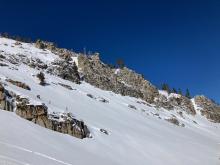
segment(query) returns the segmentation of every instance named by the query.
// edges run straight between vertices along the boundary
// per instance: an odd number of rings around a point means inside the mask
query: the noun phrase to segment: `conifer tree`
[[[186,94],[185,95],[187,98],[191,99],[191,97],[188,87],[186,90]]]
[[[173,93],[177,93],[177,91],[174,87],[172,91]]]
[[[178,94],[181,95],[182,95],[182,91],[179,87],[178,89]]]
[[[171,92],[169,85],[165,83],[163,83],[162,86],[162,90],[164,90],[168,92],[168,93],[172,93]]]

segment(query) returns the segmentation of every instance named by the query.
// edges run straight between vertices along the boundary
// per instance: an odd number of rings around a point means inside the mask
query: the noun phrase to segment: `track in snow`
[[[10,144],[4,142],[0,142],[1,149],[3,147],[10,148],[24,152],[30,153],[32,156],[36,156],[46,159],[53,161],[60,164],[67,165],[72,165],[72,164],[62,161],[52,157],[45,154],[33,151],[30,150],[16,145]],[[7,156],[0,154],[0,165],[32,165],[28,163],[26,163],[24,162]]]

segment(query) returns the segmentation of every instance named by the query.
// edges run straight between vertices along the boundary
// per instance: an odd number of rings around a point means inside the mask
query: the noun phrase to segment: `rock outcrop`
[[[59,59],[61,60],[57,60],[53,62],[51,66],[47,69],[47,72],[58,76],[64,79],[74,82],[78,84],[80,84],[80,77],[78,71],[78,69],[74,61],[71,60],[73,59]]]
[[[161,94],[160,94],[158,98],[157,97],[155,101],[157,106],[158,107],[162,107],[169,110],[178,109],[180,109],[184,111],[188,114],[195,115],[196,113],[195,109],[191,100],[188,98],[184,96],[177,94],[172,93],[167,97]]]
[[[36,47],[40,49],[47,49],[53,51],[56,49],[56,45],[52,42],[48,42],[44,41],[38,39],[35,44]]]
[[[7,110],[5,111],[10,111],[12,112],[14,108],[15,104],[14,106],[14,100],[11,94],[5,89],[1,83],[0,84],[0,109]]]
[[[31,58],[31,59],[26,60],[26,64],[32,68],[35,68],[40,70],[41,69],[47,69],[48,65],[47,67],[47,63],[46,65],[44,62],[37,58],[33,59],[35,58]]]
[[[27,90],[31,90],[31,88],[26,84],[19,81],[17,81],[10,79],[6,79],[6,81],[16,86]]]
[[[53,113],[48,115],[49,126],[50,126],[52,130],[66,134],[68,134],[72,136],[74,136],[78,138],[83,138],[90,137],[90,133],[88,128],[84,123],[83,121],[80,121],[75,118],[71,113]]]
[[[204,96],[197,96],[193,99],[195,100],[195,104],[199,107],[199,111],[200,110],[202,115],[203,115],[208,119],[213,122],[220,123],[220,107],[219,105],[215,103],[211,100]]]
[[[141,98],[147,101],[152,103],[153,102],[155,97],[159,94],[157,89],[151,83],[144,79],[141,75],[136,73],[133,71],[126,68],[118,69],[112,68],[102,62],[101,61],[98,54],[89,57],[84,55],[79,55],[78,60],[78,67],[80,68],[80,72],[83,76],[83,79],[87,82],[95,86],[104,90],[107,90],[112,91],[118,94],[139,98]]]
[[[148,102],[152,103],[155,100],[153,99],[159,95],[158,91],[155,86],[152,85],[149,81],[145,80],[143,76],[142,75],[137,73],[132,70],[131,70],[126,67],[125,67],[121,69],[116,69],[114,70],[117,80],[118,81],[119,81],[130,87],[131,87],[137,91],[140,91],[142,94],[143,99],[147,101]]]
[[[34,122],[34,123],[46,128],[62,133],[71,135],[72,136],[83,139],[84,138],[89,137],[89,131],[87,127],[84,123],[83,121],[80,121],[74,118],[74,116],[70,113],[56,113],[48,114],[48,111],[46,106],[42,104],[43,105],[32,105],[23,100],[23,101],[18,103],[17,105],[16,114],[21,117],[30,121]]]
[[[71,135],[72,136],[82,139],[88,137],[90,137],[90,133],[89,130],[82,120],[81,122],[75,118],[71,113],[54,113],[50,114],[48,113],[48,109],[46,105],[42,104],[37,105],[31,104],[27,98],[23,98],[18,95],[14,94],[10,94],[4,87],[0,82],[0,109],[8,111],[12,111],[16,108],[16,114],[21,117],[27,120],[34,122],[34,123],[46,128],[62,133]]]
[[[180,125],[180,122],[174,117],[170,118],[165,120],[167,121],[178,126]]]

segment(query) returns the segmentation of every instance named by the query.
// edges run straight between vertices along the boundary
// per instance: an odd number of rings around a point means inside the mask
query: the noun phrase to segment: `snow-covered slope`
[[[77,164],[84,165],[88,164],[123,165],[143,165],[147,164],[152,165],[219,165],[220,149],[220,125],[210,122],[198,113],[194,116],[188,115],[184,111],[182,117],[178,112],[180,110],[169,111],[162,108],[158,108],[141,100],[130,97],[118,95],[109,91],[104,91],[94,87],[84,82],[79,85],[52,75],[45,73],[46,81],[49,85],[43,86],[39,85],[36,75],[39,71],[24,64],[14,65],[5,60],[2,62],[9,66],[0,67],[0,82],[4,83],[7,90],[14,92],[30,99],[33,104],[44,103],[48,108],[49,112],[72,112],[78,119],[82,119],[88,126],[92,134],[92,138],[79,139],[43,128],[19,117],[15,113],[3,111],[0,111],[0,165],[9,162],[12,164],[49,165],[73,165]],[[14,45],[15,41],[7,39],[0,38],[0,50],[2,50],[2,55],[7,56],[19,53],[31,58],[38,58],[48,64],[59,57],[47,50],[45,51],[35,48],[33,44]],[[31,90],[26,90],[13,85],[6,81],[7,78],[23,82],[30,86]],[[174,114],[184,127],[180,127],[172,124],[163,119],[173,118]],[[60,85],[60,83],[70,86],[74,90],[70,90]],[[101,132],[100,129],[106,130],[108,135]],[[107,102],[101,102],[104,98]],[[40,94],[40,99],[36,96]]]

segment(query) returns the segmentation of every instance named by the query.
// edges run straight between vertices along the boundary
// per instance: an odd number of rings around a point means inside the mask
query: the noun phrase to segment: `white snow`
[[[167,91],[163,90],[159,90],[159,94],[160,94],[164,96],[169,99],[170,98],[177,98],[181,97],[181,95],[174,93],[170,93],[170,95]]]
[[[119,74],[120,73],[120,69],[118,69],[120,68],[116,69],[114,74]]]
[[[20,45],[15,45],[16,41],[9,39],[4,38],[0,38],[0,50],[3,51],[1,54],[14,54],[12,55],[20,54],[28,57],[37,58],[45,62],[45,63],[49,63],[53,61],[57,58],[59,58],[54,54],[49,51],[50,50],[45,50],[39,49],[34,46],[34,44],[30,43],[25,43],[19,42],[22,44]]]
[[[77,66],[78,66],[78,57],[72,57],[73,63],[74,61]]]
[[[9,67],[0,67],[0,81],[6,83],[5,88],[28,98],[36,104],[45,103],[50,112],[71,112],[76,118],[81,119],[88,125],[93,137],[81,140],[73,137],[43,128],[19,117],[14,113],[6,112],[0,110],[0,164],[7,162],[22,165],[37,165],[41,164],[46,165],[85,165],[89,164],[100,165],[147,165],[216,165],[220,165],[220,125],[210,122],[205,118],[199,114],[195,116],[188,115],[183,112],[184,119],[178,113],[179,110],[169,111],[162,108],[158,109],[152,105],[145,104],[142,100],[130,97],[118,95],[108,91],[103,91],[84,82],[80,85],[62,79],[45,73],[46,81],[49,85],[45,86],[39,85],[35,75],[40,72],[25,65],[15,66],[8,63]],[[22,43],[22,46],[29,50],[26,56],[33,56],[39,58],[45,62],[50,62],[58,57],[50,52],[47,55],[41,54],[42,50],[37,49],[31,44]],[[0,50],[8,51],[6,53],[21,53],[22,49],[15,47],[9,47],[16,41],[0,38]],[[5,81],[6,77],[15,80],[24,82],[31,87],[30,91],[17,87]],[[174,114],[179,121],[185,125],[185,127],[178,127],[164,120],[173,116]],[[69,90],[57,84],[62,83],[71,86],[74,90]],[[98,130],[102,129],[108,130],[109,135],[104,134]],[[107,103],[100,102],[100,97],[110,101]],[[128,107],[128,105],[136,106],[136,110]],[[88,97],[87,94],[93,95],[95,99]],[[3,43],[8,43],[9,50]],[[9,69],[16,66],[18,70]],[[41,100],[36,97],[40,95]],[[193,121],[197,122],[196,125]]]
[[[159,90],[159,94],[160,94],[168,98],[169,95],[167,91],[163,90]]]

